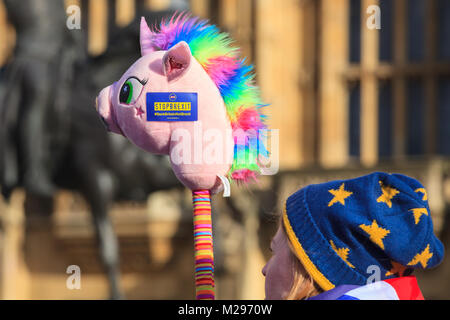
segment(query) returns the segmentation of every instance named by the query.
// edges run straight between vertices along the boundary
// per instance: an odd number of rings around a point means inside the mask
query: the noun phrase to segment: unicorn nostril
[[[103,116],[100,116],[100,118],[103,124],[108,131],[110,131],[109,126],[107,122]]]

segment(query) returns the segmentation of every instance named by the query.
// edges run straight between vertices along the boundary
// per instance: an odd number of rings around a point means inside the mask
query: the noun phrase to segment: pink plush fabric
[[[217,175],[226,176],[232,163],[234,142],[231,134],[232,130],[226,111],[223,99],[216,85],[211,78],[190,52],[189,45],[183,41],[177,44],[167,51],[153,51],[148,41],[150,33],[146,24],[140,28],[145,35],[145,40],[141,42],[142,57],[134,63],[116,83],[102,90],[98,98],[98,113],[105,120],[111,132],[122,134],[139,147],[149,152],[169,155],[174,172],[183,184],[192,190],[207,189],[214,193],[221,191],[221,182]],[[146,112],[146,92],[198,92],[198,121],[185,121],[171,122],[147,121]],[[120,103],[119,96],[121,88],[130,77],[134,77],[145,83],[139,95],[133,103],[129,104]],[[216,149],[220,145],[223,149],[221,160],[210,163],[201,157],[196,157],[195,151],[200,149],[204,152],[210,149]],[[203,133],[221,133],[221,141],[213,140],[208,140],[208,136],[198,135],[200,126]],[[189,134],[192,139],[185,139]],[[180,155],[184,161],[180,162]]]

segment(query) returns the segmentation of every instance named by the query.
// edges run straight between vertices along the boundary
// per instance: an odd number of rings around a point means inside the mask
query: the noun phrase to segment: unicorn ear
[[[148,54],[153,52],[154,50],[152,43],[153,34],[149,28],[146,21],[144,17],[141,18],[140,29],[140,39],[141,55],[144,56]]]
[[[163,58],[163,64],[164,74],[168,77],[169,81],[173,80],[179,77],[189,68],[191,61],[191,52],[188,44],[184,41],[181,41],[166,52]]]

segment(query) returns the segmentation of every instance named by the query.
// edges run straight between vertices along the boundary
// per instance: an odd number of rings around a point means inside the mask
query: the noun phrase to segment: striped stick
[[[197,190],[193,192],[193,202],[194,214],[193,218],[194,228],[195,262],[195,276],[196,298],[198,300],[214,300],[215,295],[214,284],[214,268],[213,245],[210,193],[209,190]]]

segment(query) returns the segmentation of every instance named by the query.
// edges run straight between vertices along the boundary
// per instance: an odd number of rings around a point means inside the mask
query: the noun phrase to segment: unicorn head
[[[231,40],[226,33],[220,33],[216,27],[204,21],[181,14],[175,15],[168,21],[163,21],[157,31],[151,31],[143,17],[141,21],[140,41],[142,57],[133,64],[117,82],[101,91],[97,99],[97,111],[110,131],[124,135],[135,144],[148,152],[169,155],[175,173],[182,183],[191,189],[208,189],[214,193],[220,189],[221,182],[218,176],[226,176],[233,181],[244,182],[256,177],[259,172],[258,149],[266,152],[257,130],[265,128],[264,116],[261,112],[262,105],[258,89],[253,83],[252,67],[245,65],[245,61],[239,58],[239,50],[231,46]],[[148,121],[147,96],[152,93],[197,93],[198,112],[196,121]],[[206,151],[214,153],[214,161],[206,161],[202,156]]]

